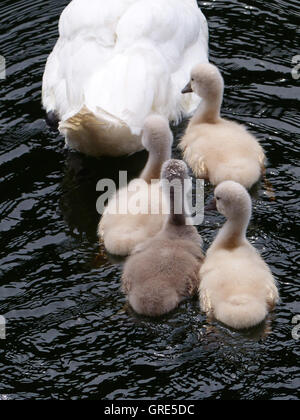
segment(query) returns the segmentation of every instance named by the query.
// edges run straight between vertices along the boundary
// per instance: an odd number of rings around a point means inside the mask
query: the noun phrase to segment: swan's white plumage
[[[65,135],[70,146],[87,153],[99,155],[106,154],[117,155],[129,153],[142,149],[140,138],[143,122],[149,114],[154,112],[162,115],[171,120],[178,122],[182,116],[192,113],[199,104],[199,99],[195,94],[181,95],[182,88],[189,79],[191,69],[197,62],[208,62],[208,31],[206,21],[195,0],[97,0],[73,0],[62,13],[59,25],[60,37],[48,60],[43,80],[43,104],[47,112],[55,111],[61,121],[60,129]]]

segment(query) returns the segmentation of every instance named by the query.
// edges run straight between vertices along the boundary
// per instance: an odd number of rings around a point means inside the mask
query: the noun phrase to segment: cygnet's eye
[[[194,82],[194,78],[191,78],[191,81]]]
[[[218,201],[222,199],[220,197],[216,197],[217,202]]]

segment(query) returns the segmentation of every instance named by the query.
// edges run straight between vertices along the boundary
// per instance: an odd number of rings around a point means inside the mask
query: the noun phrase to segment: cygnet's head
[[[233,181],[225,181],[218,185],[215,190],[215,196],[216,204],[218,211],[228,219],[250,218],[252,210],[252,202],[249,194],[245,188],[240,184]]]
[[[218,68],[212,64],[208,63],[201,63],[194,67],[191,73],[191,79],[188,85],[183,89],[182,93],[186,93],[193,92],[202,98],[207,98],[212,97],[223,96],[224,86],[224,80]]]
[[[160,154],[165,151],[169,151],[171,155],[171,148],[173,141],[173,137],[172,133],[170,129],[169,122],[166,118],[156,114],[152,114],[145,119],[143,130],[142,143],[146,150],[151,153]]]
[[[162,186],[164,193],[168,199],[168,203],[170,206],[169,210],[170,217],[169,222],[178,226],[180,225],[182,226],[186,224],[186,196],[187,192],[186,189],[188,187],[185,181],[190,178],[189,177],[187,165],[183,161],[179,160],[171,159],[164,163],[161,174],[161,180]]]
[[[175,180],[177,180],[184,181],[184,180],[189,178],[188,170],[187,166],[184,161],[174,159],[170,159],[163,164],[161,175],[161,179],[164,180],[168,181],[170,183]]]

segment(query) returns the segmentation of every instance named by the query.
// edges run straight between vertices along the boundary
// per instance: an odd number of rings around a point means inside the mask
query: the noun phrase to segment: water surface
[[[125,306],[125,299],[120,290],[121,264],[111,261],[97,245],[96,182],[103,177],[116,177],[119,169],[130,167],[132,176],[143,166],[146,156],[117,161],[88,159],[74,153],[66,153],[61,136],[47,128],[41,106],[41,80],[46,59],[56,41],[58,16],[69,1],[63,0],[12,1],[2,0],[0,14],[0,53],[7,59],[7,79],[0,81],[0,172],[1,186],[0,209],[0,312],[7,320],[7,339],[0,342],[0,399],[33,398],[85,399],[89,398],[130,399],[299,399],[299,343],[292,338],[292,318],[299,313],[298,225],[299,197],[299,82],[291,77],[292,57],[299,54],[299,4],[295,1],[241,1],[225,0],[198,2],[209,20],[211,60],[221,68],[226,80],[226,88],[223,112],[225,116],[247,125],[260,140],[268,155],[268,178],[276,191],[276,202],[270,202],[262,186],[255,193],[253,218],[249,231],[249,239],[259,249],[277,277],[282,300],[264,327],[247,333],[234,332],[216,323],[210,324],[200,312],[197,300],[187,302],[170,315],[158,321],[150,321],[136,316]],[[224,219],[211,213],[199,229],[208,247]],[[184,123],[174,131],[177,141],[185,127]],[[207,186],[206,197],[211,195],[212,189]],[[174,156],[180,155],[174,146]]]

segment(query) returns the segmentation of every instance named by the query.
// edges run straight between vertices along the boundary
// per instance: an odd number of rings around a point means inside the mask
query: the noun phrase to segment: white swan
[[[206,259],[200,271],[201,282],[200,287],[200,298],[202,310],[228,326],[237,329],[246,329],[260,324],[266,317],[269,311],[273,309],[278,302],[279,296],[275,281],[268,266],[257,251],[246,238],[246,232],[251,216],[252,205],[250,196],[244,187],[234,181],[225,181],[216,188],[215,195],[218,211],[227,218],[227,222],[220,231],[217,237],[208,251]]]
[[[48,59],[43,79],[43,105],[48,114],[55,115],[60,122],[60,129],[70,147],[88,155],[97,156],[119,156],[133,153],[143,149],[141,141],[141,133],[144,120],[150,113],[157,113],[175,122],[195,110],[199,103],[199,99],[195,94],[181,95],[181,88],[188,82],[191,69],[197,62],[208,62],[208,30],[207,23],[195,0],[73,0],[62,13],[59,24],[59,39]]]

